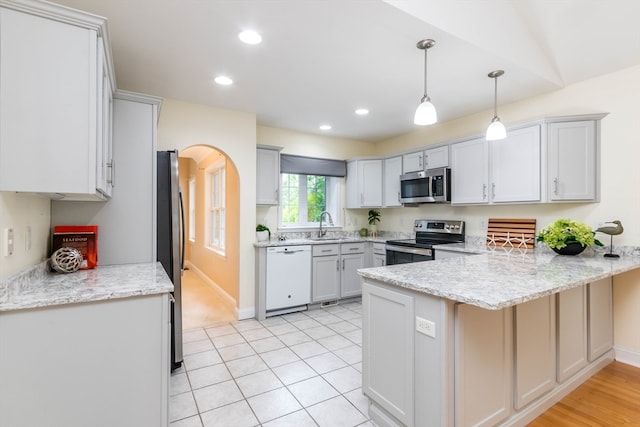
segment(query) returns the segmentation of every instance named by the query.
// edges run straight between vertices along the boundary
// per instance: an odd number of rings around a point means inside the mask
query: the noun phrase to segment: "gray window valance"
[[[336,177],[346,177],[346,161],[340,160],[326,159],[292,155],[280,154],[280,172],[283,173],[329,176]]]

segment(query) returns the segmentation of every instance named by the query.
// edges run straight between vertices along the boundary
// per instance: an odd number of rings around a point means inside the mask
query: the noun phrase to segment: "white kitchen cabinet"
[[[366,160],[355,160],[347,162],[346,192],[347,190],[347,208],[357,208],[378,207],[382,207],[382,159],[370,159]]]
[[[383,203],[383,207],[395,207],[402,206],[400,199],[400,176],[402,173],[403,158],[400,156],[393,157],[384,159],[384,189],[383,194],[384,198]]]
[[[156,180],[154,169],[156,154],[157,122],[161,98],[127,92],[117,91],[113,103],[113,131],[114,159],[118,166],[117,190],[107,203],[51,201],[51,225],[99,225],[98,252],[100,265],[108,265],[150,262],[156,262],[156,224],[150,219],[154,217],[156,209],[156,197],[154,191]]]
[[[257,179],[256,186],[256,205],[278,205],[279,201],[280,160],[280,149],[276,147],[259,146],[257,150],[257,164],[256,175]]]
[[[340,297],[345,298],[358,296],[362,294],[361,283],[361,279],[356,270],[365,267],[365,242],[357,243],[345,243],[341,244],[340,253],[341,270],[340,285]]]
[[[414,343],[415,317],[414,297],[389,289],[364,283],[362,290],[363,328],[363,393],[407,427],[414,427],[414,370]],[[373,405],[369,411],[375,410]]]
[[[424,150],[403,155],[403,173],[406,173],[441,167],[449,167],[449,147],[446,145],[440,147]]]
[[[515,331],[515,341],[514,346],[515,352],[514,407],[519,410],[555,387],[556,375],[556,298],[552,295],[517,305],[514,309]]]
[[[593,361],[608,351],[613,347],[613,307],[612,280],[610,277],[587,284],[588,314],[588,355],[589,361]]]
[[[507,309],[496,311],[487,310],[467,304],[456,304],[455,309],[455,370],[455,412],[456,426],[494,426],[511,415],[512,401],[512,309]]]
[[[587,355],[587,319],[586,286],[581,286],[556,294],[558,307],[557,314],[557,381],[561,383],[568,379],[588,364]]]
[[[169,294],[151,295],[12,311],[0,312],[0,339],[2,343],[0,370],[0,425],[16,427],[51,426],[79,427],[138,426],[168,426],[170,331],[170,311]]]
[[[547,157],[548,166],[547,189],[550,201],[584,201],[597,199],[597,175],[598,135],[597,129],[598,121],[594,120],[573,121],[548,124]]]
[[[96,16],[74,11],[49,3],[26,3],[2,2],[0,6],[0,191],[11,191],[40,193],[67,200],[105,200],[110,193],[113,176],[110,142],[110,97],[115,85],[105,20]]]
[[[541,146],[540,133],[540,126],[536,125],[508,132],[507,139],[489,142],[490,174],[491,183],[490,194],[492,203],[537,202],[541,200],[540,150]]]
[[[506,139],[495,141],[486,141],[484,137],[451,145],[452,159],[452,204],[461,204],[512,203],[540,201],[540,125],[536,125],[509,131]]]
[[[462,142],[451,145],[451,170],[452,168],[451,198],[452,204],[488,204],[489,162],[489,154],[487,141],[483,137],[471,140]]]
[[[324,301],[337,300],[340,294],[340,278],[341,274],[340,251],[340,244],[330,244],[326,245],[313,245],[312,272],[312,302],[320,302]]]
[[[386,251],[384,243],[372,243],[372,267],[378,267],[386,265]]]

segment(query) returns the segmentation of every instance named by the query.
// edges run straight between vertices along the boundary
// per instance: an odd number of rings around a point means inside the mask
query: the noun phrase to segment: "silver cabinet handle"
[[[401,193],[399,192],[397,193],[398,201],[399,203],[401,199]]]
[[[339,271],[340,269],[340,261],[338,260],[336,260],[336,270]]]
[[[279,191],[277,188],[275,191],[275,199],[276,203],[279,203]]]
[[[419,167],[422,168],[423,168],[423,156],[421,155],[419,155]]]
[[[492,200],[495,200],[495,182],[492,182]]]
[[[487,197],[487,185],[485,184],[483,184],[483,199],[484,201]]]
[[[557,176],[554,180],[554,194],[557,195],[558,195],[558,180]]]
[[[428,158],[429,156],[425,154],[424,157],[424,161],[425,169],[428,168],[429,164]]]
[[[343,258],[342,263],[342,270],[346,269],[345,268],[345,261]]]
[[[112,187],[115,187],[115,162],[112,158],[111,161],[106,163],[107,166],[110,170],[109,179],[107,179],[107,183],[111,184]]]

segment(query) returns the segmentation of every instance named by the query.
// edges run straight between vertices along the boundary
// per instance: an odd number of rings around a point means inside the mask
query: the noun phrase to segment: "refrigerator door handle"
[[[181,190],[179,193],[180,213],[180,225],[181,245],[180,249],[181,265],[180,263],[181,273],[184,269],[185,259],[185,224],[184,205],[183,198]]]

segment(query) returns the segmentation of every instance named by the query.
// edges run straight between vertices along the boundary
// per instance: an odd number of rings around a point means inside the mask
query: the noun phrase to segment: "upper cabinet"
[[[48,194],[55,198],[70,200],[103,200],[109,197],[115,180],[111,146],[111,127],[112,95],[115,87],[105,19],[48,3],[0,1],[0,191],[34,192]]]
[[[370,160],[355,160],[347,162],[346,195],[346,200],[347,208],[381,207],[383,202],[382,197],[382,159],[372,159]]]
[[[605,115],[599,115],[593,120],[577,120],[553,123],[548,123],[547,148],[547,161],[548,165],[547,186],[548,197],[549,201],[594,201],[599,199],[598,182],[599,120]]]
[[[496,141],[487,141],[484,137],[451,145],[452,160],[452,204],[471,204],[537,202],[541,201],[540,182],[540,125],[535,125],[507,132],[507,138]]]
[[[279,201],[279,188],[280,166],[280,148],[275,147],[259,146],[257,150],[256,197],[256,205],[278,205]]]
[[[449,167],[449,146],[445,145],[440,147],[411,153],[403,155],[402,162],[403,160],[403,173],[407,173],[442,167]]]
[[[402,172],[403,157],[399,156],[384,159],[384,161],[383,204],[384,207],[395,207],[402,206],[400,199],[400,176]]]

